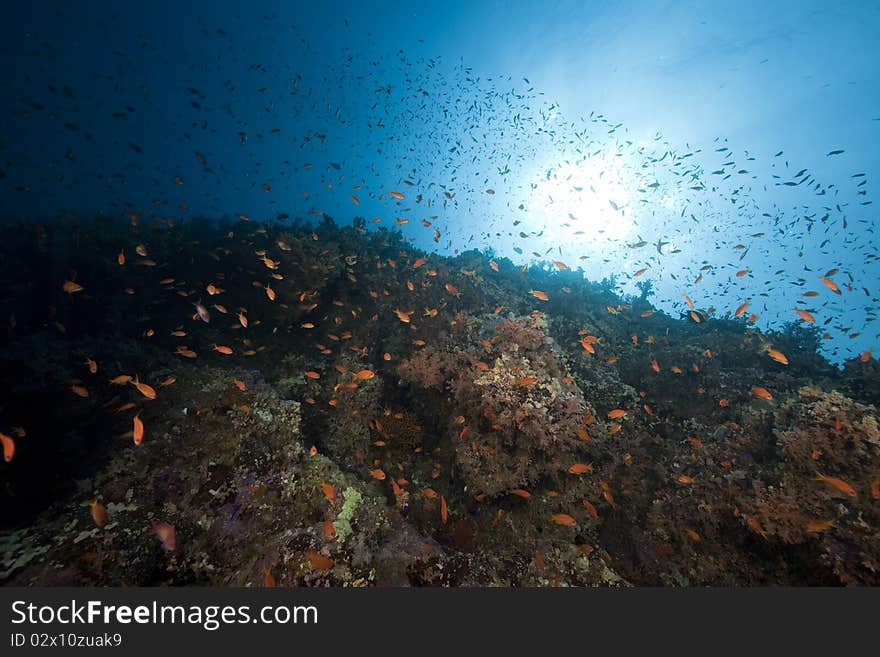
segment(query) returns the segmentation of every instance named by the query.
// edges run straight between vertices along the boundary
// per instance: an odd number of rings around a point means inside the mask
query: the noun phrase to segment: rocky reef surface
[[[343,229],[326,219],[318,227],[147,223],[121,225],[98,219],[3,229],[0,310],[9,318],[0,347],[0,430],[4,437],[0,581],[13,585],[399,586],[876,585],[880,582],[880,429],[878,425],[878,361],[869,354],[834,368],[817,353],[818,331],[798,326],[763,334],[742,317],[702,310],[672,318],[640,298],[620,298],[611,282],[591,283],[581,271],[535,266],[526,269],[475,251],[449,259],[415,250],[397,232],[366,230],[362,219]]]

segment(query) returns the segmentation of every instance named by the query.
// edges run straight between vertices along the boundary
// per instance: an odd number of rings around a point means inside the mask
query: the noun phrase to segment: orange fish
[[[765,388],[758,386],[753,386],[751,389],[751,393],[755,396],[767,400],[772,400],[773,398],[772,394]]]
[[[684,532],[686,532],[692,541],[696,542],[700,542],[701,538],[700,534],[693,529],[685,528]]]
[[[582,502],[584,507],[588,512],[593,519],[598,519],[599,515],[597,510],[593,504],[588,500],[584,499]]]
[[[810,324],[815,324],[815,319],[812,314],[811,314],[805,310],[798,308],[794,308],[796,314],[804,321]]]
[[[141,394],[148,399],[152,400],[156,399],[156,391],[150,386],[144,383],[140,382],[136,376],[133,382],[132,380],[130,384],[134,385]]]
[[[823,481],[842,493],[854,498],[857,497],[857,492],[851,485],[841,479],[817,473],[817,480]]]
[[[536,550],[534,559],[536,565],[540,572],[544,573],[543,572],[546,566],[545,561],[542,554]]]
[[[334,566],[333,561],[325,556],[318,553],[309,551],[306,555],[311,564],[316,568],[323,571],[329,570]]]
[[[317,372],[315,371],[307,371],[303,373],[307,378],[316,379],[320,379],[321,375]]]
[[[426,263],[426,258],[422,257],[416,260],[413,264],[413,269],[417,269],[422,266]]]
[[[760,535],[767,540],[768,535],[760,523],[757,519],[751,516],[746,515],[745,517],[748,525],[752,530]]]
[[[685,300],[688,306],[692,311],[695,307],[694,303],[688,295],[685,295]]]
[[[213,350],[225,355],[229,355],[233,354],[233,350],[231,347],[222,345],[215,345],[213,346]]]
[[[2,442],[3,452],[5,462],[10,463],[15,453],[15,443],[12,437],[0,432],[0,442]]]
[[[567,514],[563,513],[558,513],[551,516],[551,519],[557,524],[565,526],[574,526],[578,523],[573,517]]]
[[[326,482],[322,482],[321,486],[325,496],[329,502],[333,502],[336,498],[334,489],[332,485]]]
[[[545,302],[549,301],[548,295],[542,291],[538,290],[531,290],[530,293],[531,295],[540,300]]]
[[[102,527],[108,522],[108,515],[106,507],[96,499],[93,499],[89,504],[91,508],[91,513],[93,520],[98,527]]]
[[[428,499],[436,499],[439,497],[438,493],[431,488],[426,488],[421,491],[424,496]]]
[[[527,386],[535,384],[538,380],[538,378],[533,376],[527,376],[525,377],[521,377],[515,380],[516,385]]]
[[[786,356],[782,353],[776,349],[768,348],[766,353],[771,359],[784,365],[787,365],[789,362]]]
[[[271,286],[267,284],[265,288],[265,292],[268,298],[273,302],[276,298],[276,294],[274,290],[272,290]]]
[[[97,372],[98,368],[97,362],[90,358],[88,358],[85,362],[91,374],[95,374]]]
[[[174,527],[170,523],[164,522],[157,522],[152,524],[152,533],[154,533],[160,541],[162,549],[169,552],[176,550],[176,536]]]
[[[806,523],[805,526],[806,531],[810,533],[820,533],[828,530],[834,526],[834,520],[832,519],[825,520],[811,521]]]
[[[842,293],[836,283],[829,278],[822,276],[821,275],[820,279],[823,284],[836,294],[840,295]]]
[[[528,499],[531,497],[531,493],[525,489],[516,488],[509,491],[513,494],[524,499]]]
[[[396,309],[395,314],[402,322],[406,323],[410,323],[411,320],[410,317],[413,311],[406,312]]]
[[[451,294],[457,296],[460,294],[459,290],[453,285],[448,283],[446,284],[445,285],[445,289]]]
[[[328,539],[334,539],[336,536],[336,531],[332,521],[328,519],[324,521],[323,526],[323,530],[324,536]]]
[[[441,520],[443,524],[446,524],[448,519],[448,509],[445,497],[441,495],[440,500]]]
[[[374,378],[375,374],[372,370],[367,369],[363,369],[351,375],[357,380],[368,380]]]
[[[83,291],[84,287],[76,283],[68,280],[63,284],[62,289],[65,293],[71,294]]]
[[[374,469],[370,471],[370,475],[374,478],[378,480],[384,480],[386,477],[386,473],[381,469]]]
[[[247,387],[244,381],[236,379],[233,382],[236,387],[242,392],[246,391]]]
[[[391,197],[399,200],[403,200],[405,198],[403,194],[397,191],[389,191],[388,193]]]
[[[656,372],[660,373],[660,368],[659,364],[656,359],[652,359],[651,364],[652,369]]]
[[[747,311],[750,302],[751,301],[747,300],[739,306],[735,311],[734,316],[739,317]]]
[[[493,260],[494,261],[490,261],[490,266],[493,270],[497,272],[499,271],[499,267],[498,263]]]
[[[860,354],[859,358],[860,362],[864,363],[870,361],[872,357],[872,351],[873,350],[869,349]]]
[[[625,417],[627,415],[627,411],[623,409],[613,409],[606,414],[609,419],[617,419]]]
[[[612,508],[616,508],[616,504],[613,497],[611,493],[610,487],[608,483],[604,481],[600,481],[600,486],[603,492],[603,496]]]
[[[270,567],[264,567],[264,587],[268,588],[272,588],[276,587],[276,582],[275,578],[272,574]]]
[[[572,474],[578,475],[593,471],[592,464],[575,463],[569,467],[568,472]]]
[[[687,485],[694,484],[696,480],[692,477],[682,474],[676,479],[679,483]]]
[[[144,431],[144,424],[136,414],[133,419],[133,440],[135,445],[140,445],[143,439]]]
[[[71,385],[70,390],[75,394],[83,398],[89,398],[90,394],[87,388],[81,385]]]

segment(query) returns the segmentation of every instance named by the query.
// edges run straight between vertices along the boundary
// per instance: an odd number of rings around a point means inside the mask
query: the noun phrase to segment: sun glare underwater
[[[880,384],[875,176],[880,166],[880,9],[876,3],[565,2],[337,3],[18,3],[2,26],[0,300],[1,582],[13,585],[415,586],[872,585],[880,584]]]

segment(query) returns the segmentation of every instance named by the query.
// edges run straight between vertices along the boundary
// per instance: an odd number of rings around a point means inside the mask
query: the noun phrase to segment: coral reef
[[[447,435],[455,447],[456,463],[469,490],[496,497],[516,488],[529,487],[543,480],[552,481],[583,455],[586,432],[584,417],[593,415],[571,377],[567,374],[545,329],[545,317],[501,319],[496,321],[470,319],[470,333],[476,338],[492,330],[478,331],[478,325],[494,328],[494,336],[463,345],[458,338],[448,344],[427,349],[401,364],[399,372],[404,379],[418,386],[443,388],[449,392],[450,402],[442,413],[448,417]]]
[[[876,359],[868,352],[837,369],[816,353],[817,332],[795,328],[764,334],[741,319],[702,314],[673,318],[651,307],[648,284],[637,299],[618,297],[614,280],[591,284],[581,271],[519,266],[472,250],[450,259],[420,252],[393,231],[367,231],[362,220],[344,229],[325,217],[317,226],[148,222],[122,227],[104,219],[1,232],[0,254],[12,264],[0,271],[2,311],[11,317],[0,346],[0,427],[8,457],[0,465],[0,582],[15,585],[105,585],[364,586],[877,585],[880,581],[880,441]],[[122,244],[129,254],[144,244],[156,266],[119,266],[112,257]],[[74,294],[62,290],[65,274],[33,263],[62,263],[85,289]]]

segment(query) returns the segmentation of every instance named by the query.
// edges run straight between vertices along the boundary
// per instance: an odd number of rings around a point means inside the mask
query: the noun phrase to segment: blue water
[[[0,44],[4,75],[0,79],[0,218],[36,222],[65,214],[160,215],[177,219],[242,215],[258,222],[285,214],[317,220],[323,212],[346,224],[357,214],[378,226],[397,226],[418,246],[445,254],[485,247],[522,265],[580,267],[592,281],[614,276],[622,292],[637,295],[636,282],[652,280],[655,305],[669,312],[686,311],[686,294],[698,308],[722,316],[748,302],[757,327],[778,327],[797,319],[795,306],[814,314],[826,356],[837,362],[877,347],[877,249],[874,180],[880,164],[880,4],[864,2],[618,2],[507,2],[434,3],[194,3],[32,2],[7,8]],[[819,277],[826,276],[841,290],[837,295]]]

